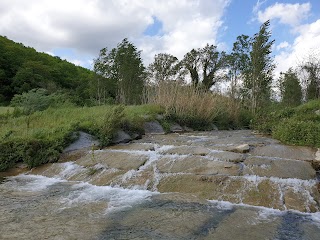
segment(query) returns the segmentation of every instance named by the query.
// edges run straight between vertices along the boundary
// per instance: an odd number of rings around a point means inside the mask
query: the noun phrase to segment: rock
[[[203,175],[208,176],[220,174],[221,175],[231,175],[235,176],[238,175],[240,166],[236,164],[217,161],[208,160],[207,158],[199,156],[190,156],[182,158],[177,158],[173,160],[171,157],[164,157],[157,162],[157,168],[160,172],[165,173],[188,173],[198,175]]]
[[[199,146],[179,146],[170,149],[163,152],[161,153],[166,154],[172,154],[185,155],[189,155],[189,154],[193,155],[197,155],[204,156],[209,154],[210,153],[210,149]]]
[[[316,110],[315,113],[316,115],[320,115],[320,109],[318,110]]]
[[[86,167],[90,167],[98,163],[105,167],[107,169],[129,170],[136,170],[146,162],[149,158],[147,155],[139,154],[133,154],[126,152],[116,151],[105,149],[107,150],[97,150],[99,151],[90,152],[85,156],[77,160],[76,163],[82,166]]]
[[[242,153],[246,153],[250,151],[250,146],[247,144],[244,144],[237,146],[233,149],[231,150],[234,152]]]
[[[184,130],[179,124],[175,123],[170,126],[170,131],[175,133],[179,132],[183,132]]]
[[[65,153],[68,152],[82,149],[86,148],[90,148],[93,146],[97,146],[99,145],[99,141],[95,140],[94,136],[91,135],[81,131],[79,133],[79,137],[76,141],[71,144],[66,148],[65,148],[63,152]]]
[[[262,177],[273,177],[285,179],[286,178],[298,179],[307,180],[313,179],[316,177],[316,173],[309,162],[305,161],[293,160],[289,160],[283,159],[281,160],[265,158],[261,157],[257,158],[257,157],[252,156],[247,158],[244,162],[244,166],[243,173],[245,175],[254,175]]]
[[[155,151],[155,145],[150,143],[138,143],[132,142],[128,144],[121,144],[110,146],[109,145],[108,149],[113,150],[131,151],[134,153],[134,151]]]
[[[152,121],[150,122],[145,122],[144,125],[144,129],[146,134],[165,134],[165,131],[164,130],[158,121]]]
[[[251,152],[252,155],[259,156],[264,156],[273,157],[278,159],[282,158],[283,159],[291,159],[309,161],[313,161],[315,158],[315,150],[311,148],[308,147],[290,146],[278,144],[272,144],[264,146],[258,147],[257,147],[252,151]]]
[[[133,140],[137,140],[142,138],[142,135],[138,133],[133,133],[130,135]]]
[[[116,144],[123,143],[127,143],[131,141],[132,140],[131,136],[122,130],[120,130],[116,132],[115,136],[112,141],[112,143]]]
[[[194,130],[192,128],[185,126],[183,127],[184,131],[189,132],[193,132]]]
[[[215,160],[222,161],[231,162],[236,163],[243,162],[244,158],[244,156],[242,154],[233,152],[223,151],[213,151],[207,156]]]
[[[320,149],[319,147],[315,155],[315,160],[320,162]]]
[[[210,127],[212,130],[217,131],[219,130],[217,126],[215,124],[211,124]]]

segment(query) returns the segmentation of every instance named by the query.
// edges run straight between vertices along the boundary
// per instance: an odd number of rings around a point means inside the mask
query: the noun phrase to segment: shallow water
[[[0,184],[0,239],[218,239],[311,239],[319,239],[320,233],[319,197],[313,190],[319,181],[310,172],[310,179],[283,178],[280,170],[272,171],[276,176],[248,175],[243,175],[243,171],[233,171],[234,167],[247,169],[249,165],[245,161],[255,154],[247,153],[242,163],[226,161],[224,157],[217,159],[216,153],[224,152],[227,147],[248,141],[256,150],[260,150],[253,143],[276,144],[274,140],[255,136],[246,131],[232,132],[200,133],[151,137],[143,139],[132,144],[113,147],[94,152],[94,162],[92,162],[92,152],[88,152],[88,156],[72,162],[62,162],[48,165],[17,176],[9,177]],[[293,164],[298,160],[282,152],[281,157],[258,155],[259,161],[264,158],[266,163],[258,165],[265,173],[274,162],[291,159]],[[189,148],[190,153],[185,154],[185,148],[179,146],[195,146],[201,142],[208,150]],[[219,167],[216,173],[207,174]],[[271,199],[268,193],[276,193]],[[206,156],[199,155],[206,151]],[[205,193],[211,190],[214,194]],[[265,207],[271,204],[276,207]],[[120,160],[125,166],[120,165]]]

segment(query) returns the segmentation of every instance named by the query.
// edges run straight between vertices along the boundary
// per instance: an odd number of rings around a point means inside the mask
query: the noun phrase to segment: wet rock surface
[[[164,135],[147,135],[142,139],[97,150],[88,149],[76,154],[69,153],[57,163],[44,165],[25,174],[9,179],[0,185],[0,199],[2,206],[0,210],[0,238],[7,239],[66,239],[70,238],[81,239],[318,239],[320,232],[320,204],[319,184],[312,163],[317,159],[317,149],[282,145],[278,141],[243,130],[241,131],[223,131],[179,133]],[[247,150],[234,152],[241,144]],[[12,229],[22,229],[15,233]]]

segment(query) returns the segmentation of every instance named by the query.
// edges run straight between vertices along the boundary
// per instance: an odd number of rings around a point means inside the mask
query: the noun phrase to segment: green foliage
[[[20,95],[17,94],[13,97],[11,101],[11,105],[14,107],[20,107],[22,110],[24,114],[29,115],[34,112],[37,111],[42,111],[46,109],[51,106],[60,106],[69,102],[67,96],[61,93],[57,92],[52,94],[48,94],[48,91],[45,89],[39,88],[41,89],[33,89],[25,93],[19,94]]]
[[[114,82],[117,88],[117,99],[119,103],[124,104],[138,104],[142,101],[141,97],[143,92],[145,73],[145,68],[143,65],[141,57],[141,52],[137,50],[135,46],[126,39],[125,38],[122,42],[117,45],[117,48],[115,48],[110,51],[106,48],[101,49],[100,53],[98,58],[94,60],[94,71],[99,75],[108,79],[112,82]]]
[[[290,106],[292,107],[300,105],[302,100],[302,89],[297,76],[295,72],[290,68],[286,73],[281,74],[280,79],[280,89],[282,97],[282,101],[281,101],[284,106]]]
[[[286,119],[282,121],[277,125],[275,127],[272,136],[280,140],[285,143],[297,145],[302,145],[309,146],[320,147],[320,121],[316,122],[312,121],[303,121],[299,120],[292,118],[294,119]]]
[[[177,58],[172,55],[168,54],[161,53],[156,55],[155,54],[154,61],[149,65],[148,69],[150,77],[153,82],[154,80],[156,84],[162,81],[177,80],[177,78],[181,77],[183,74],[181,70],[182,66],[181,67],[181,62],[179,62]]]
[[[250,53],[250,63],[247,69],[244,70],[244,86],[249,92],[249,99],[251,104],[250,108],[254,113],[263,107],[267,103],[270,101],[272,79],[273,71],[275,67],[273,60],[271,56],[271,50],[274,40],[270,41],[271,33],[268,29],[270,25],[270,21],[266,21],[266,22],[262,24],[258,33],[256,33],[252,39],[252,49]]]
[[[283,142],[290,144],[312,146],[316,147],[320,147],[320,116],[314,112],[320,109],[320,100],[315,100],[294,108],[288,107],[284,107],[280,105],[273,106],[269,108],[264,109],[263,113],[257,114],[252,124],[253,128],[263,133],[272,134],[272,136],[278,139]]]
[[[191,79],[193,86],[202,88],[208,90],[220,79],[217,75],[219,71],[223,69],[226,65],[227,59],[225,52],[219,52],[216,46],[207,44],[204,48],[193,49],[185,55],[182,61],[182,64],[186,70],[190,72]]]
[[[79,105],[88,104],[93,97],[90,88],[95,75],[92,71],[75,65],[59,58],[60,57],[53,57],[47,54],[36,52],[34,48],[26,47],[22,44],[13,42],[5,37],[0,36],[0,104],[8,104],[15,94],[21,94],[36,88],[46,89],[51,94],[61,90],[65,91],[73,102]]]
[[[151,118],[162,111],[158,106],[145,105],[124,107],[125,106],[114,106],[84,107],[83,108],[75,107],[53,108],[49,108],[43,111],[38,111],[29,115],[32,119],[28,130],[24,124],[28,116],[23,115],[16,117],[11,116],[4,122],[0,122],[0,171],[4,171],[18,162],[24,161],[30,167],[34,167],[44,163],[56,161],[64,147],[71,143],[74,139],[75,131],[83,130],[92,134],[98,138],[102,146],[109,144],[115,132],[129,122],[131,124],[128,128],[134,131],[136,126],[142,126],[143,120],[145,115],[151,116]]]

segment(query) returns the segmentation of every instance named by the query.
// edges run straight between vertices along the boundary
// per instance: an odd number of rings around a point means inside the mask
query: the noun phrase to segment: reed
[[[214,123],[221,125],[230,125],[230,122],[234,122],[238,121],[240,109],[240,105],[231,99],[225,96],[188,85],[182,85],[177,82],[162,82],[155,86],[149,86],[146,90],[146,96],[145,98],[147,103],[160,105],[164,110],[166,117],[175,121],[181,124],[186,125],[200,129],[206,128]]]

